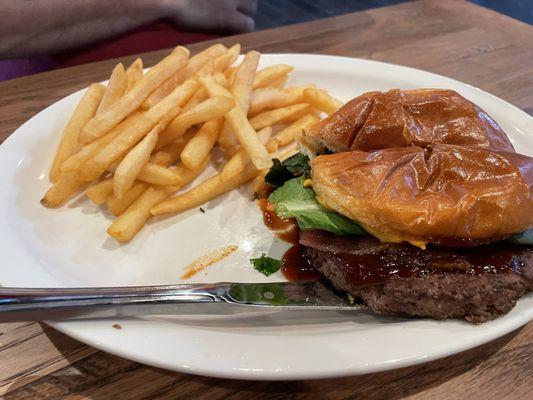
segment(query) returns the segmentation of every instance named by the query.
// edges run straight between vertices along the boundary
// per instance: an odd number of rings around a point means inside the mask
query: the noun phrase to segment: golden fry
[[[149,186],[146,182],[136,181],[130,189],[120,198],[112,194],[108,197],[106,202],[109,209],[115,216],[118,216],[124,212]]]
[[[190,140],[197,133],[191,128],[186,134],[179,138],[175,141],[156,152],[151,156],[149,162],[155,164],[167,167],[179,160],[181,153],[187,144]]]
[[[126,93],[130,91],[134,87],[136,83],[142,79],[143,75],[143,63],[142,59],[138,58],[126,69],[127,81],[127,86]]]
[[[126,72],[122,63],[119,63],[113,70],[110,77],[105,91],[102,97],[101,101],[95,115],[99,115],[108,109],[121,98],[127,89],[128,83],[128,78]]]
[[[259,52],[251,51],[247,53],[242,62],[237,69],[230,91],[235,99],[238,105],[243,110],[244,114],[248,114],[249,104],[256,72],[260,56]],[[229,148],[238,144],[238,140],[228,123],[225,123],[219,137],[219,142],[222,147]]]
[[[258,89],[253,91],[250,101],[250,106],[248,115],[255,115],[263,110],[279,108],[295,104],[304,102],[304,90],[312,87],[308,85],[309,86],[294,87],[282,89],[273,87],[267,87]]]
[[[187,144],[181,153],[180,158],[183,164],[190,169],[196,169],[208,155],[213,147],[217,139],[224,120],[221,116],[204,123],[200,129],[192,139]]]
[[[235,102],[231,96],[214,96],[204,101],[193,108],[181,114],[173,121],[169,125],[161,134],[156,148],[164,147],[185,133],[186,130],[193,125],[207,121],[211,119],[219,117],[225,114],[230,110],[235,107]]]
[[[290,125],[281,131],[273,138],[267,142],[266,146],[268,151],[272,153],[272,152],[276,151],[278,147],[282,147],[287,145],[292,141],[297,139],[302,133],[302,131],[308,130],[314,124],[319,121],[319,118],[312,114],[307,114],[294,122]]]
[[[42,205],[50,208],[57,207],[65,203],[73,195],[82,189],[85,183],[77,178],[76,174],[72,173],[62,173],[56,181],[41,200]]]
[[[136,145],[128,153],[120,163],[114,172],[113,181],[113,192],[119,199],[132,186],[136,178],[148,161],[153,150],[157,142],[159,133],[163,128],[165,126],[159,123]]]
[[[91,142],[102,136],[118,124],[130,114],[140,107],[143,102],[150,94],[154,90],[165,80],[172,75],[186,63],[189,53],[185,48],[178,47],[168,56],[155,66],[127,93],[122,97],[106,111],[92,118],[85,126],[80,134],[80,142],[86,144]]]
[[[192,132],[185,135],[159,151],[153,154],[150,160],[150,164],[155,164],[163,167],[167,167],[179,159],[179,155],[189,139],[193,136],[194,132]],[[107,203],[109,210],[115,215],[119,215],[131,205],[148,187],[147,183],[138,180],[133,185],[120,199],[112,194],[108,198]],[[173,179],[180,183],[180,180],[175,178],[175,176],[179,176],[181,172],[178,166],[173,172]],[[145,170],[150,168],[147,163],[140,174],[144,174]]]
[[[171,186],[178,185],[181,180],[181,178],[175,173],[175,169],[166,168],[162,166],[155,164],[151,163],[147,163],[142,170],[138,176],[137,179],[142,181],[148,183],[160,186]]]
[[[240,173],[231,177],[227,180],[223,180],[220,174],[215,175],[192,189],[182,194],[178,195],[159,204],[151,209],[152,215],[159,215],[169,213],[178,213],[199,206],[216,197],[242,185],[253,179],[259,172],[249,163],[249,167]]]
[[[269,83],[267,86],[268,87],[283,89],[288,80],[288,75],[285,75]]]
[[[95,155],[100,149],[106,145],[121,132],[128,127],[137,124],[138,113],[134,113],[127,118],[105,135],[91,143],[82,147],[79,151],[64,161],[60,168],[61,172],[73,172],[78,170],[84,163]]]
[[[343,103],[329,95],[327,91],[322,90],[314,88],[310,88],[305,90],[304,91],[304,95],[305,101],[315,108],[327,114],[331,114],[338,110],[339,108],[343,106]]]
[[[196,178],[208,164],[210,158],[206,158],[198,170],[187,170],[182,167],[178,174],[181,174],[182,181],[178,186],[170,187],[151,187],[144,192],[129,208],[114,221],[108,229],[108,234],[121,242],[125,242],[131,240],[135,235],[144,225],[151,216],[151,209],[165,199],[172,193],[176,191]]]
[[[273,82],[280,79],[285,77],[294,70],[294,67],[287,65],[282,64],[278,64],[263,69],[257,72],[252,89],[256,89],[268,86]]]
[[[231,85],[232,85],[237,71],[237,67],[235,66],[231,66],[233,67],[228,67],[224,72],[228,86],[231,87]]]
[[[149,187],[109,226],[107,233],[112,237],[121,242],[126,242],[132,239],[140,230],[151,216],[150,209],[168,197],[176,189],[167,187],[161,188]]]
[[[242,148],[234,154],[224,166],[221,175],[223,180],[230,179],[228,178],[245,170],[249,165],[251,160],[246,152]],[[265,143],[269,140],[272,133],[272,128],[266,127],[259,131],[257,134],[261,142]]]
[[[292,118],[299,118],[303,115],[307,114],[310,110],[310,105],[303,103],[299,103],[301,104],[297,104],[263,112],[257,115],[250,119],[250,122],[253,128],[257,130],[268,126],[272,126],[281,122],[286,122]]]
[[[207,93],[203,87],[200,87],[189,100],[185,105],[183,108],[184,111],[188,111],[207,99],[208,97]],[[223,81],[221,78],[221,74],[216,73],[212,75],[216,81],[220,84],[224,86],[225,84],[225,77]]]
[[[160,85],[157,89],[153,91],[143,104],[143,108],[148,109],[152,107],[173,91],[176,87],[199,71],[211,58],[217,57],[223,54],[227,51],[226,47],[221,44],[216,44],[190,58],[186,65],[182,67],[182,68]]]
[[[213,60],[214,64],[214,71],[224,71],[233,64],[240,54],[241,46],[240,44],[236,44],[227,50],[225,54],[220,55]]]
[[[104,86],[100,84],[92,84],[83,96],[62,133],[61,137],[50,171],[50,179],[54,182],[60,177],[60,168],[64,161],[78,151],[79,145],[79,135],[84,125],[94,116],[105,90]]]
[[[88,188],[85,193],[90,200],[97,205],[101,205],[105,203],[108,197],[112,194],[113,190],[113,181],[112,177],[108,177],[93,185]]]
[[[270,167],[272,163],[271,159],[266,149],[259,139],[256,132],[250,124],[246,116],[240,107],[235,107],[225,114],[225,118],[229,123],[236,135],[241,145],[249,155],[256,168],[261,169]],[[231,93],[220,85],[216,83],[214,79],[209,76],[199,78],[205,88],[211,97],[218,96],[227,96],[232,97]]]

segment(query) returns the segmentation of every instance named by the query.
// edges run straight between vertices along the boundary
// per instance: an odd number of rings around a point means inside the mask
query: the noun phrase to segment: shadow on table
[[[288,381],[272,382],[227,380],[176,373],[146,366],[93,349],[65,336],[52,328],[42,325],[49,340],[68,361],[70,365],[57,370],[40,366],[40,370],[51,370],[55,372],[41,376],[24,375],[11,383],[9,392],[3,396],[4,400],[33,398],[60,399],[68,397],[78,397],[96,400],[118,399],[156,399],[161,397],[176,399],[187,398],[224,399],[233,395],[237,398],[250,399],[323,399],[363,399],[367,400],[388,399],[394,400],[413,395],[440,385],[476,367],[498,351],[517,335],[518,330],[492,342],[450,357],[416,366],[385,372],[345,378],[302,381]]]

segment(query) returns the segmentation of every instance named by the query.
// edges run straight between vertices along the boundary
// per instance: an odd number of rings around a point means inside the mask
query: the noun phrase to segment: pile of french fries
[[[112,71],[107,86],[98,83],[92,84],[84,94],[63,131],[50,171],[51,187],[40,202],[47,207],[58,207],[81,192],[96,204],[107,208],[117,217],[107,230],[108,234],[122,242],[131,240],[152,215],[173,214],[188,210],[255,179],[254,188],[258,192],[264,184],[263,178],[274,158],[284,158],[294,153],[295,140],[323,115],[333,113],[343,104],[315,86],[284,87],[293,66],[278,64],[257,71],[260,55],[257,51],[248,51],[238,65],[234,65],[242,47],[238,44],[228,48],[221,44],[216,44],[191,57],[187,48],[179,47],[144,74],[142,60],[138,59],[127,68],[119,63]],[[197,178],[211,162],[215,147],[220,147],[226,160],[219,172],[184,192],[182,189]]]

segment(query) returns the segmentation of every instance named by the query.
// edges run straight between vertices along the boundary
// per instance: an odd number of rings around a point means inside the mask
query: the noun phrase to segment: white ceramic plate
[[[174,217],[153,221],[128,245],[119,245],[104,233],[112,218],[82,197],[57,210],[45,209],[38,201],[49,186],[47,173],[61,130],[82,94],[82,90],[52,105],[22,125],[0,148],[0,247],[3,258],[0,283],[5,286],[45,287],[50,286],[105,286],[163,284],[177,283],[185,265],[211,250],[235,243],[240,249],[225,260],[210,267],[190,281],[247,281],[254,282],[283,280],[280,273],[266,279],[249,266],[248,259],[264,251],[279,256],[285,248],[263,225],[259,211],[246,190],[235,191],[205,205],[205,214],[196,209]],[[178,319],[170,317],[151,317],[123,320],[97,320],[77,322],[53,322],[53,326],[66,334],[105,351],[148,364],[168,369],[213,376],[244,379],[298,379],[331,377],[366,373],[407,366],[456,353],[494,339],[527,323],[533,316],[533,295],[521,300],[510,313],[494,321],[478,326],[456,321],[413,320],[335,313],[274,312],[233,317],[216,317]],[[277,63],[287,63],[297,67],[290,80],[291,84],[316,83],[344,101],[366,91],[399,88],[437,87],[454,89],[483,108],[497,120],[510,136],[518,151],[533,155],[533,122],[531,117],[505,101],[471,86],[437,75],[404,67],[364,60],[328,56],[290,55],[262,55],[261,66]],[[123,330],[113,329],[112,324],[119,322]]]

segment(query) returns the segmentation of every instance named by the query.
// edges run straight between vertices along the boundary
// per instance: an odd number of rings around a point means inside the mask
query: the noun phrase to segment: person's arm
[[[0,27],[0,58],[10,58],[57,53],[68,49],[82,46],[135,28],[162,18],[166,18],[183,27],[193,29],[244,31],[253,29],[253,20],[250,16],[255,10],[257,0],[0,0],[0,13],[2,20]]]
[[[70,48],[77,47],[132,29],[162,17],[161,1],[111,0],[2,0],[0,4],[0,15],[2,15],[2,24],[0,24],[0,58],[9,58],[56,53]]]

